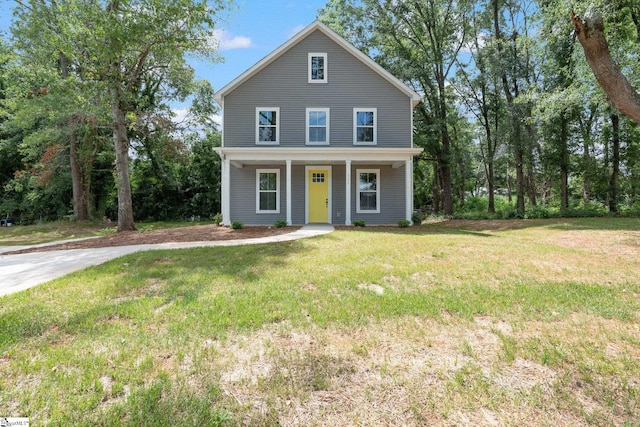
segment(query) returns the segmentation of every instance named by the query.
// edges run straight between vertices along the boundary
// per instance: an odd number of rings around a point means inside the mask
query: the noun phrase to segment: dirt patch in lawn
[[[196,226],[171,228],[143,232],[139,231],[122,232],[94,238],[69,242],[63,242],[53,245],[25,249],[4,253],[13,254],[59,250],[95,248],[134,245],[180,242],[194,242],[217,241],[257,238],[285,234],[298,230],[301,227],[287,227],[277,228],[269,226],[251,226],[236,230],[215,225],[200,225]]]

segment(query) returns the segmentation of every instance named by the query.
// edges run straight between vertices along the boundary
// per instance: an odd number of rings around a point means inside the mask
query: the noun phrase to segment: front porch
[[[370,148],[366,150],[359,148],[304,147],[291,149],[280,147],[217,148],[222,160],[222,206],[223,224],[228,225],[239,218],[247,224],[270,224],[283,219],[288,225],[318,223],[351,225],[354,218],[364,219],[368,224],[394,224],[400,219],[411,220],[413,209],[413,156],[420,153],[421,149]],[[270,176],[275,183],[270,195],[268,188],[261,192],[259,180]]]

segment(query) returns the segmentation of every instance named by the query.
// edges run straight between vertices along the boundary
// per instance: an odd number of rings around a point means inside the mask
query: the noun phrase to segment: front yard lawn
[[[130,255],[11,296],[0,297],[0,416],[29,417],[32,425],[352,425],[636,425],[640,417],[640,225],[639,219],[598,219],[506,221],[453,221],[407,228],[341,230],[318,238],[268,245],[144,252]]]

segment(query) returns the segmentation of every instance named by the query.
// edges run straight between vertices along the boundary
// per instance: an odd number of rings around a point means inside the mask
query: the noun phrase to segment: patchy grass
[[[515,221],[450,221],[403,229],[351,229],[312,239],[271,245],[147,252],[127,256],[20,293],[0,298],[0,414],[30,417],[33,424],[114,425],[164,425],[174,423],[193,425],[632,425],[640,418],[640,291],[639,267],[640,225],[637,219],[598,219]]]
[[[87,237],[103,236],[109,234],[116,233],[116,224],[107,226],[100,222],[64,221],[56,221],[47,223],[24,226],[0,227],[0,246],[29,245]],[[186,222],[173,222],[160,221],[156,222],[135,224],[139,231],[144,232],[197,225],[213,224],[213,221]]]
[[[27,245],[31,245],[61,240],[98,236],[115,232],[115,227],[106,228],[102,223],[95,222],[63,221],[58,221],[46,223],[26,226],[18,225],[10,227],[0,227],[0,246]]]

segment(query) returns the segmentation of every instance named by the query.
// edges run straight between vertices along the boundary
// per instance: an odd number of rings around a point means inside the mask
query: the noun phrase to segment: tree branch
[[[631,85],[611,56],[606,38],[604,34],[604,22],[600,13],[587,11],[584,18],[581,18],[572,11],[571,16],[576,35],[585,52],[586,59],[598,82],[607,95],[612,105],[622,113],[638,124],[640,124],[640,96]]]

